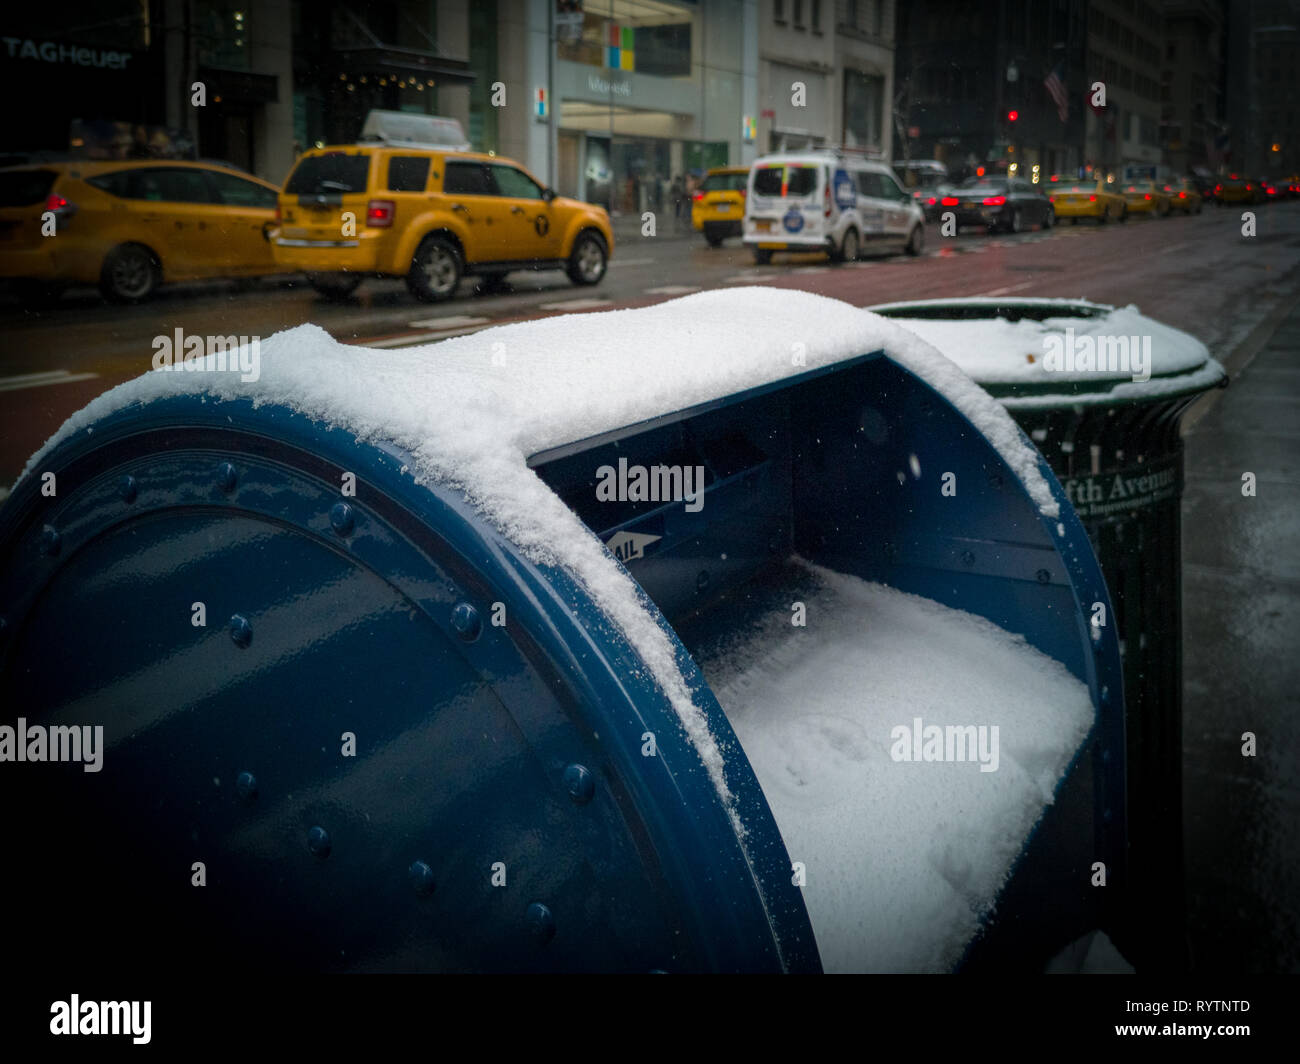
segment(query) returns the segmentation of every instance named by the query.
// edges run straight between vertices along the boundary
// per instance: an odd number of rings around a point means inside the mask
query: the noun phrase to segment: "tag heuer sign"
[[[6,58],[105,69],[124,70],[133,55],[129,52],[88,47],[72,44],[47,41],[40,42],[14,37],[0,37]]]

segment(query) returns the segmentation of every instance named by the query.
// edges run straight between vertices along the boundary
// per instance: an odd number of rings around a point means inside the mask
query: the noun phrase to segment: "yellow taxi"
[[[1095,218],[1100,225],[1112,221],[1123,222],[1127,220],[1128,207],[1124,197],[1115,191],[1112,185],[1103,180],[1077,179],[1062,175],[1051,175],[1043,188],[1052,204],[1058,221],[1068,219],[1072,225],[1077,224],[1080,218]]]
[[[1220,206],[1231,203],[1257,203],[1262,201],[1263,196],[1255,181],[1234,173],[1218,180],[1215,186],[1216,200]]]
[[[1163,190],[1169,198],[1170,209],[1182,211],[1186,214],[1199,214],[1203,208],[1203,198],[1195,181],[1190,178],[1179,178],[1163,186]]]
[[[693,228],[702,232],[710,247],[718,247],[727,236],[742,236],[748,178],[748,167],[723,167],[709,170],[700,186],[693,194],[691,212]]]
[[[0,276],[36,294],[56,295],[63,287],[78,283],[97,284],[107,300],[134,303],[150,297],[161,283],[215,277],[248,277],[278,272],[268,237],[274,224],[278,190],[275,185],[224,165],[175,160],[87,161],[45,163],[0,169]]]
[[[512,270],[564,269],[574,284],[594,285],[603,278],[614,243],[608,216],[602,207],[559,196],[512,160],[480,153],[406,146],[359,144],[315,149],[301,156],[279,195],[278,230],[272,243],[276,261],[284,268],[305,271],[312,286],[326,298],[346,298],[367,277],[403,278],[414,297],[430,303],[451,298],[464,274],[477,275],[494,284]]]
[[[1170,213],[1170,196],[1162,187],[1151,181],[1127,184],[1122,186],[1122,192],[1129,214],[1147,214],[1163,218]]]

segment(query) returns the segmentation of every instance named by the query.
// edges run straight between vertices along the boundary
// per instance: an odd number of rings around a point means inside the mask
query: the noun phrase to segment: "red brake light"
[[[1250,191],[1254,189],[1252,185],[1248,183],[1246,186],[1246,190]]]
[[[935,197],[929,197],[926,204],[931,206],[936,205],[938,201]]]
[[[1095,194],[1089,196],[1089,201],[1091,202],[1095,202],[1097,198]]]
[[[370,200],[367,206],[367,227],[390,227],[393,223],[395,212],[395,201],[381,200]]]
[[[958,198],[950,196],[942,197],[941,205],[946,206],[957,206],[959,202]]]
[[[1186,197],[1186,193],[1181,191],[1179,193],[1179,198],[1184,198]]]
[[[1144,194],[1144,199],[1148,201],[1152,198],[1150,194]]]
[[[1215,191],[1217,192],[1221,192],[1222,190],[1222,186],[1223,185],[1219,184],[1215,186]]]
[[[982,202],[984,206],[1000,206],[1006,204],[1006,197],[999,195],[984,198]]]
[[[48,195],[45,206],[47,211],[58,211],[66,209],[69,205],[68,201],[60,195],[53,193]]]
[[[703,201],[705,194],[703,191],[696,191],[693,195],[693,200],[697,202]]]

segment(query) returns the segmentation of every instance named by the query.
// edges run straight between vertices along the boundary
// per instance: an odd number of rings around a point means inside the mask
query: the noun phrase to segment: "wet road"
[[[1249,240],[1240,235],[1240,211],[1209,209],[1201,215],[1097,226],[1092,222],[1011,236],[988,236],[976,230],[945,239],[931,225],[924,256],[889,256],[837,267],[816,256],[779,256],[770,266],[754,267],[751,255],[734,240],[713,251],[697,236],[620,239],[604,282],[591,288],[577,288],[560,272],[512,274],[507,292],[478,292],[473,278],[463,280],[458,299],[435,305],[417,303],[397,281],[367,281],[346,304],[328,304],[298,279],[265,280],[246,291],[226,282],[168,288],[150,304],[124,308],[105,305],[91,288],[68,293],[54,309],[38,310],[0,299],[0,425],[0,484],[10,485],[30,454],[74,411],[108,387],[149,370],[154,336],[174,334],[268,336],[285,328],[312,321],[342,340],[383,347],[427,342],[507,322],[568,312],[643,305],[706,288],[755,283],[814,291],[862,306],[899,299],[983,295],[1084,297],[1104,302],[1138,305],[1145,313],[1198,335],[1222,358],[1288,291],[1284,274],[1300,260],[1300,201],[1259,209],[1259,235]]]

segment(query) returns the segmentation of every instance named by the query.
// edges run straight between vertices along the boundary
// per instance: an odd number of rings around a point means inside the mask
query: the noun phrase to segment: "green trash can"
[[[1141,315],[1135,307],[1117,308],[1081,300],[976,298],[895,303],[869,308],[918,333],[959,365],[1003,404],[1045,455],[1086,527],[1108,584],[1116,616],[1092,620],[1116,625],[1123,662],[1126,708],[1129,853],[1125,896],[1113,910],[1115,940],[1140,970],[1180,968],[1187,962],[1182,840],[1182,788],[1181,499],[1183,479],[1182,415],[1206,390],[1229,383],[1226,371],[1194,337]]]

